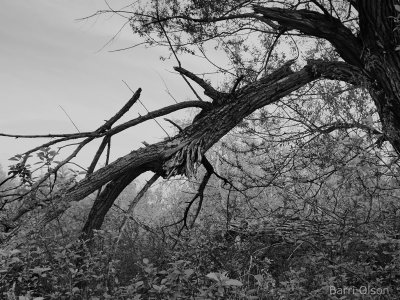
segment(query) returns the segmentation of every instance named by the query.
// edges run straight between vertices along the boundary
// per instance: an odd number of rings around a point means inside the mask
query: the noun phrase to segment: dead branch
[[[183,130],[180,126],[173,121],[167,118],[164,118],[164,120],[168,122],[177,128],[179,132],[182,132]]]
[[[212,100],[217,101],[220,99],[225,97],[225,93],[220,92],[214,89],[211,85],[207,83],[202,79],[193,73],[181,67],[174,67],[174,71],[175,70],[181,74],[189,78],[195,82],[201,87],[204,89],[204,94],[210,97]]]

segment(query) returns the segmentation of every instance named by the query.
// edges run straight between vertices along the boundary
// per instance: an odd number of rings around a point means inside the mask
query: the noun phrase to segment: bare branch
[[[336,123],[324,125],[319,127],[316,127],[315,130],[322,133],[330,133],[336,130],[357,128],[362,129],[373,134],[380,135],[384,134],[380,131],[367,125],[362,124],[357,122],[356,123],[352,123],[334,122]]]
[[[329,18],[333,16],[326,10],[326,9],[323,5],[318,2],[318,0],[312,0],[311,2],[315,4],[324,14],[326,16]]]
[[[316,37],[323,38],[331,42],[343,59],[349,63],[358,66],[362,66],[361,62],[362,46],[359,38],[355,37],[351,31],[341,23],[341,21],[333,17],[328,18],[324,15],[313,11],[303,10],[291,10],[279,8],[270,8],[257,5],[253,5],[253,11],[264,16],[263,17],[277,22],[288,29],[298,30],[302,33]]]
[[[182,132],[183,130],[180,126],[173,121],[167,118],[164,118],[164,120],[168,122],[177,128],[179,132]]]
[[[212,99],[217,101],[225,96],[225,94],[216,90],[209,84],[199,77],[191,72],[181,67],[174,67],[175,70],[181,74],[189,78],[195,82],[204,89],[204,94],[208,96]]]
[[[126,112],[128,112],[131,107],[139,100],[141,92],[141,88],[139,88],[122,108],[111,118],[102,126],[95,131],[100,133],[111,128],[114,123],[120,119]]]
[[[170,137],[168,133],[156,119],[154,119],[155,123],[165,132],[168,137]],[[147,112],[149,113],[149,111],[142,101],[138,99],[138,101]],[[124,83],[128,88],[129,89],[133,92],[131,88],[129,86],[125,81],[123,81]]]
[[[78,132],[80,133],[80,131],[72,119],[69,115],[61,105],[59,105],[59,106],[63,111],[73,125],[77,131]]]
[[[102,142],[99,147],[89,167],[87,171],[87,175],[91,174],[94,170],[105,148],[108,144],[110,140],[110,136],[107,136],[103,138]]]

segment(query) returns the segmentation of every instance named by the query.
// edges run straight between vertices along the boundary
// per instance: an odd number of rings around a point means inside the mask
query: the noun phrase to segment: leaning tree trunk
[[[92,231],[100,229],[106,213],[118,195],[129,182],[146,170],[150,170],[164,177],[179,175],[194,176],[196,171],[196,165],[200,164],[206,151],[210,148],[251,113],[262,107],[275,102],[317,78],[321,77],[345,80],[354,84],[360,84],[364,79],[359,69],[344,63],[328,63],[320,61],[310,61],[308,65],[298,72],[293,72],[288,65],[283,66],[268,76],[231,94],[220,93],[205,86],[205,93],[214,98],[214,106],[209,110],[203,111],[193,124],[171,140],[150,146],[159,148],[159,160],[153,160],[149,167],[137,165],[131,172],[136,175],[124,175],[116,180],[109,183],[102,195],[95,201],[83,230],[84,236],[90,237]],[[182,68],[175,68],[180,72],[196,80],[195,76]]]

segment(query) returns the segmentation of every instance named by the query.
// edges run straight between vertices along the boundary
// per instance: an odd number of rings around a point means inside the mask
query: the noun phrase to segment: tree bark
[[[359,14],[360,36],[363,42],[363,49],[362,56],[364,69],[371,79],[370,93],[377,107],[378,111],[383,127],[383,131],[399,155],[400,155],[400,51],[395,49],[400,45],[400,35],[399,28],[396,29],[395,17],[400,13],[395,10],[395,4],[399,4],[396,0],[387,1],[363,1],[359,0],[357,3]]]
[[[92,237],[93,230],[99,230],[103,224],[105,216],[117,198],[124,189],[138,176],[142,173],[140,167],[134,171],[129,172],[113,180],[107,184],[105,188],[95,200],[93,206],[97,209],[91,209],[84,226],[82,230],[82,237],[84,240],[89,239]]]

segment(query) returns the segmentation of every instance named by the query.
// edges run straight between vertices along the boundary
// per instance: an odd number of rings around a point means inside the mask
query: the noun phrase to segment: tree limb
[[[288,29],[298,30],[303,33],[312,36],[325,39],[330,42],[334,46],[341,57],[347,62],[357,66],[361,66],[362,45],[360,39],[353,35],[350,29],[349,29],[342,24],[340,20],[332,16],[328,18],[323,14],[307,10],[291,10],[279,8],[270,8],[257,5],[253,5],[254,12],[263,15],[263,17],[277,22]]]
[[[191,72],[181,67],[174,67],[174,71],[175,70],[181,74],[189,78],[195,82],[204,89],[204,94],[210,97],[212,100],[217,101],[225,96],[225,94],[214,89],[211,85],[207,83],[202,79]]]

